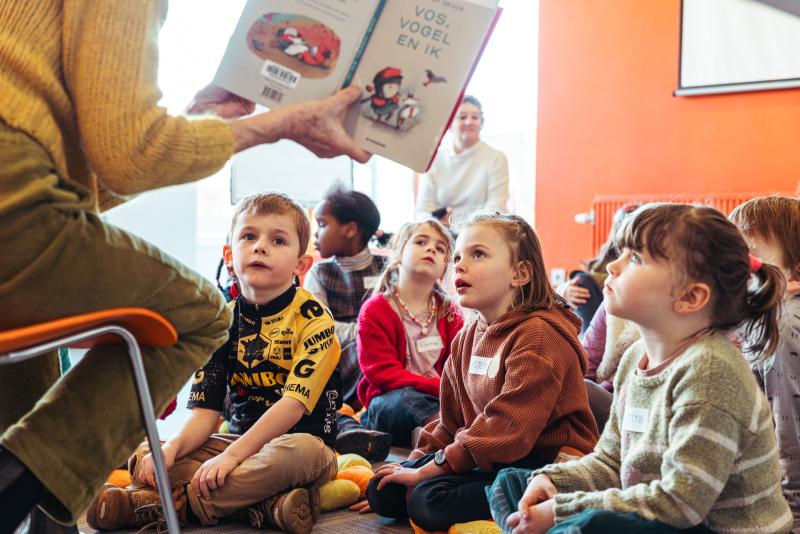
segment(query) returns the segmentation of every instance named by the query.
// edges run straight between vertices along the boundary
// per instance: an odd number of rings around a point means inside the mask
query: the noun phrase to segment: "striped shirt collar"
[[[353,256],[347,257],[341,257],[335,256],[334,259],[342,271],[347,272],[362,270],[370,266],[373,259],[368,247],[364,247],[360,252]]]

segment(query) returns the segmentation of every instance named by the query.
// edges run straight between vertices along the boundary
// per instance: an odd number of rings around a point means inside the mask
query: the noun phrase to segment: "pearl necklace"
[[[393,296],[401,308],[411,321],[420,326],[422,338],[428,334],[428,327],[434,317],[436,304],[434,292],[431,293],[430,305],[427,317],[421,322],[412,314],[407,306],[399,296],[399,292],[395,289],[393,293]]]

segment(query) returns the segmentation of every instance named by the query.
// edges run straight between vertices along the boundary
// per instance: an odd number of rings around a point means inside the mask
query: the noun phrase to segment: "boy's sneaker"
[[[274,526],[290,534],[310,534],[314,523],[309,497],[309,491],[304,488],[296,488],[277,495],[243,509],[238,515],[239,518],[249,522],[252,527],[263,528],[270,526]]]
[[[373,463],[385,460],[389,454],[391,445],[392,438],[391,434],[374,430],[360,429],[353,429],[341,433],[336,436],[335,448],[340,454],[351,453],[358,454]]]
[[[110,530],[128,527],[157,527],[159,531],[166,528],[166,522],[161,504],[160,496],[157,490],[151,487],[134,487],[122,488],[106,483],[97,493],[86,512],[86,519],[90,527],[100,530]],[[174,490],[175,503],[181,523],[186,525],[187,519],[187,500],[184,488],[179,487]]]

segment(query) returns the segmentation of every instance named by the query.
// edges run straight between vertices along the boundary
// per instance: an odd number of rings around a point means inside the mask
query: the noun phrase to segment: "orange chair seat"
[[[131,332],[141,345],[150,346],[171,346],[177,342],[177,333],[173,326],[162,316],[150,310],[142,308],[113,308],[54,320],[4,331],[0,331],[0,354],[20,350],[39,345],[74,334],[86,331],[92,328],[114,324],[122,327]],[[96,345],[122,343],[118,336],[105,335],[78,343],[72,346],[78,348],[89,348]]]

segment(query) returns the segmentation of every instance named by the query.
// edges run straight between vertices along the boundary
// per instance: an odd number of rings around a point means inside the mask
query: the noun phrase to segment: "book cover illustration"
[[[402,163],[419,172],[424,172],[430,163],[494,20],[497,8],[465,1],[439,0],[416,0],[412,2],[389,0],[385,5],[354,74],[352,82],[362,87],[362,103],[349,109],[345,118],[345,128],[358,145],[374,153]]]
[[[367,27],[373,17],[378,0],[248,0],[227,47],[214,79],[216,84],[233,93],[271,108],[278,107],[330,95],[342,86]]]
[[[386,67],[377,72],[373,78],[372,83],[365,87],[366,95],[362,100],[362,112],[363,116],[374,122],[399,131],[407,131],[417,124],[420,119],[421,104],[418,98],[405,86],[406,93],[402,95],[403,85],[403,76],[401,70],[393,67]]]
[[[268,69],[271,62],[285,69],[295,71],[305,78],[322,78],[328,76],[337,63],[341,46],[341,41],[334,31],[321,22],[306,16],[273,12],[264,14],[255,21],[246,35],[248,50],[267,62],[264,69]],[[276,74],[281,69],[272,69]]]

